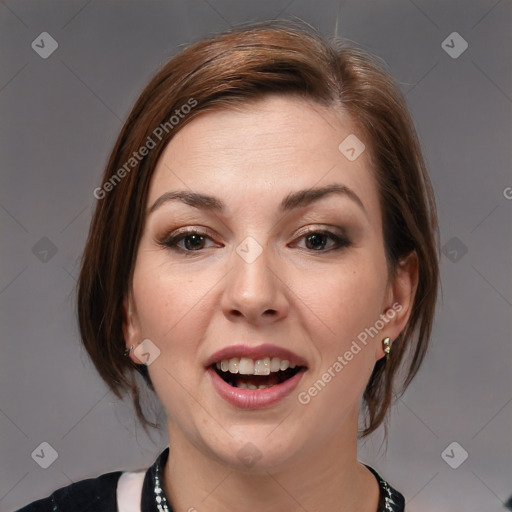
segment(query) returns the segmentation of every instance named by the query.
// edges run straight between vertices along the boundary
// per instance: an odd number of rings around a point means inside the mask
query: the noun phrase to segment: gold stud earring
[[[382,340],[383,348],[384,351],[386,355],[386,361],[389,361],[389,357],[391,349],[391,341],[389,337],[387,337]]]

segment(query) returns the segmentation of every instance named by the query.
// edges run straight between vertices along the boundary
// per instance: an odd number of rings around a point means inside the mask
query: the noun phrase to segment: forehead
[[[338,148],[344,140],[355,135],[364,140],[361,133],[355,134],[355,127],[346,113],[296,97],[275,95],[267,97],[243,106],[203,113],[178,132],[162,153],[153,175],[147,204],[152,204],[162,193],[174,190],[187,190],[217,196],[233,203],[241,201],[247,206],[251,201],[279,200],[290,191],[339,183],[352,189],[370,203],[377,201],[376,185],[369,167],[369,155],[365,149],[356,160],[351,160]]]

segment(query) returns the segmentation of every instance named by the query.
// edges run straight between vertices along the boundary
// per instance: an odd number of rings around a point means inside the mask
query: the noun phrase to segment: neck
[[[204,510],[211,512],[251,512],[255,510],[301,512],[305,510],[312,512],[331,510],[342,512],[376,512],[378,504],[379,488],[376,479],[357,459],[357,428],[353,429],[354,435],[341,434],[329,442],[318,443],[311,451],[301,450],[285,462],[273,467],[264,467],[260,462],[250,469],[245,470],[222,461],[214,455],[199,450],[182,435],[180,430],[169,424],[170,453],[164,472],[165,490],[174,512],[200,512]]]

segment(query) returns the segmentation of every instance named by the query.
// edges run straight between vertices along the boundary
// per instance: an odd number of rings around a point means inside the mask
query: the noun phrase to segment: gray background
[[[0,72],[2,183],[0,190],[0,218],[2,250],[0,283],[1,339],[0,395],[0,510],[11,510],[71,482],[115,470],[148,467],[167,442],[165,433],[148,438],[136,423],[130,405],[111,396],[79,346],[74,308],[74,288],[94,200],[93,195],[117,133],[139,92],[160,64],[178,51],[180,46],[243,21],[296,17],[304,19],[329,35],[334,33],[338,16],[338,34],[353,40],[384,58],[405,92],[420,135],[437,196],[441,225],[443,298],[440,302],[431,348],[421,372],[393,411],[387,453],[380,445],[382,430],[360,446],[362,456],[405,494],[408,511],[499,511],[512,493],[511,282],[511,136],[511,1],[369,1],[317,2],[305,0],[244,2],[224,1],[7,1],[0,2]],[[45,30],[58,42],[58,49],[45,60],[30,45]],[[458,58],[451,58],[441,43],[456,30],[470,45]],[[45,470],[30,455],[44,441],[57,450],[58,458]],[[443,458],[441,454],[454,440],[458,445]],[[463,448],[469,456],[456,470],[449,467],[461,462]],[[457,51],[460,42],[449,42]]]

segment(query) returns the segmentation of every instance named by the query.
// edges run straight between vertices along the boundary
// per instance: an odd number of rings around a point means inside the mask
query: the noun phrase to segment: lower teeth
[[[271,385],[261,384],[257,386],[253,384],[248,384],[244,382],[241,382],[237,384],[235,382],[234,387],[235,387],[243,389],[247,389],[251,390],[262,389],[266,388],[271,387]]]
[[[226,372],[222,372],[218,369],[214,369],[220,377],[227,383],[233,387],[243,389],[252,390],[263,389],[278,385],[284,382],[295,375],[301,370],[298,367],[293,369],[289,369],[276,374],[273,373],[267,376],[234,375],[232,374],[228,375]]]

